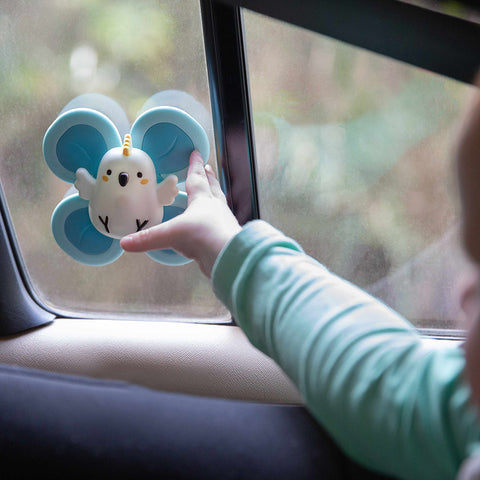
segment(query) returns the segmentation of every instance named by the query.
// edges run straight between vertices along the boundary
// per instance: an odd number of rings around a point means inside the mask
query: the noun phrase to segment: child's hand
[[[228,206],[212,168],[208,164],[205,168],[199,152],[195,151],[190,155],[190,165],[186,182],[186,189],[188,197],[188,206],[184,213],[166,222],[127,236],[121,240],[121,246],[125,251],[135,252],[171,248],[186,257],[195,260],[204,274],[209,277],[214,263],[219,253],[225,245],[241,228]]]

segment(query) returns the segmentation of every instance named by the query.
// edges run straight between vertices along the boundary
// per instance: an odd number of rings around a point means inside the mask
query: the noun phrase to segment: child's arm
[[[317,262],[303,253],[298,245],[264,222],[253,222],[245,227],[229,244],[219,257],[213,271],[213,285],[218,296],[229,307],[237,321],[254,345],[274,359],[298,386],[308,407],[317,419],[330,433],[345,452],[364,465],[397,478],[418,479],[453,479],[462,460],[470,454],[469,449],[480,437],[478,423],[469,399],[470,391],[463,379],[464,357],[462,349],[449,348],[433,350],[426,348],[413,327],[397,314],[357,288],[333,275]]]
[[[479,440],[480,434],[475,414],[469,403],[469,390],[463,381],[464,356],[460,349],[431,351],[425,348],[414,328],[399,316],[360,290],[332,275],[321,265],[304,254],[297,244],[263,222],[254,222],[241,229],[228,208],[212,169],[205,170],[198,154],[192,154],[187,185],[189,205],[185,213],[167,222],[124,238],[121,244],[125,250],[138,251],[171,247],[183,255],[196,260],[205,274],[212,277],[216,293],[227,306],[254,345],[277,361],[299,388],[309,409],[349,455],[370,468],[394,475],[399,478],[452,479],[474,440]]]

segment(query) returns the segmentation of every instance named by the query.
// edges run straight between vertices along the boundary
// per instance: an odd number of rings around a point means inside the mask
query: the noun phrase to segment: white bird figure
[[[101,160],[99,165],[96,179],[84,168],[77,168],[75,185],[81,198],[89,201],[89,217],[96,229],[107,236],[118,239],[124,236],[161,223],[163,218],[163,206],[171,205],[179,191],[177,187],[178,179],[175,175],[169,175],[162,182],[157,184],[155,166],[149,155],[145,151],[131,147],[131,136],[126,134],[123,147],[118,147],[108,150]]]
[[[119,240],[124,236],[155,225],[180,215],[187,208],[188,200],[186,192],[176,187],[186,181],[190,154],[197,149],[206,163],[210,154],[209,138],[203,127],[185,111],[177,107],[165,105],[161,102],[173,100],[168,92],[162,92],[153,96],[156,106],[145,106],[146,110],[137,117],[123,143],[117,126],[108,115],[88,106],[78,107],[77,99],[71,100],[75,105],[64,110],[49,127],[43,140],[43,151],[46,163],[55,175],[70,184],[74,184],[78,193],[69,191],[56,207],[51,217],[51,227],[54,238],[61,249],[75,260],[87,265],[98,266],[110,264],[118,259],[123,253]],[[124,112],[116,102],[104,96],[95,95],[90,101],[95,105],[99,104],[115,118],[125,132],[129,123]],[[160,249],[146,252],[149,257],[160,263],[168,265],[180,265],[192,261],[169,249]],[[84,102],[84,96],[80,96],[78,101]]]

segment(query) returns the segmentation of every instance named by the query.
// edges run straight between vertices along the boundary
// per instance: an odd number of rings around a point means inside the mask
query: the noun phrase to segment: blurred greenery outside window
[[[460,18],[479,23],[480,21],[480,16],[477,10],[460,1],[454,0],[400,0],[406,3],[421,7],[425,9]]]
[[[299,241],[305,250],[340,275],[373,293],[421,327],[456,328],[459,314],[458,289],[469,266],[459,246],[457,197],[450,154],[460,114],[472,91],[468,86],[354,47],[248,12],[244,12],[250,82],[252,96],[261,216]],[[146,99],[161,90],[176,89],[191,93],[211,113],[199,5],[196,0],[142,1],[50,0],[39,2],[4,0],[0,14],[0,126],[0,175],[27,270],[35,291],[42,302],[56,310],[80,314],[159,315],[220,321],[229,316],[213,295],[209,284],[193,264],[180,267],[162,266],[142,254],[126,254],[108,267],[85,267],[66,256],[54,242],[50,229],[50,215],[69,187],[50,172],[43,159],[40,147],[45,131],[66,103],[79,94],[95,91],[112,97],[124,108],[132,122]],[[216,166],[213,147],[210,162]]]
[[[70,187],[49,171],[42,155],[42,142],[45,131],[66,104],[77,95],[90,92],[101,93],[114,99],[124,108],[132,124],[146,99],[160,91],[174,89],[190,93],[206,108],[208,121],[207,130],[213,141],[209,94],[199,4],[197,0],[168,1],[134,0],[47,0],[39,2],[8,0],[2,2],[0,13],[0,122],[2,133],[0,140],[0,174],[22,255],[35,293],[44,304],[60,312],[74,312],[78,315],[112,314],[117,317],[135,314],[210,321],[226,321],[230,318],[211,291],[209,283],[193,263],[179,267],[164,266],[151,260],[144,254],[125,254],[113,264],[102,267],[89,267],[75,262],[56,245],[50,229],[50,217],[55,207]],[[210,163],[216,168],[215,150],[212,143]]]
[[[263,218],[300,242],[306,251],[337,274],[367,290],[420,327],[462,330],[459,291],[469,275],[469,265],[460,246],[457,192],[451,155],[461,114],[473,91],[472,87],[429,72],[248,11],[244,11],[248,64],[253,111],[260,213]]]

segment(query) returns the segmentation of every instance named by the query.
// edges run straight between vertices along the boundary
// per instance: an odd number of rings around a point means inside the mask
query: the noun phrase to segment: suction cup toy
[[[125,131],[125,115],[118,104],[107,97],[99,95],[89,95],[85,98],[78,97],[71,102],[49,128],[44,136],[43,151],[47,165],[58,177],[75,186],[74,193],[66,196],[54,210],[51,221],[53,235],[58,244],[66,253],[79,262],[94,266],[107,265],[122,256],[123,250],[120,246],[120,239],[124,236],[158,224],[182,213],[187,206],[186,192],[179,191],[177,184],[185,183],[191,151],[199,150],[204,161],[208,161],[210,145],[207,135],[201,125],[186,112],[176,107],[166,106],[150,108],[140,115],[122,141],[119,130]],[[191,261],[171,250],[147,251],[148,256],[158,262],[169,265],[180,265]],[[80,107],[87,100],[99,105],[99,109]],[[105,114],[100,109],[117,119],[117,125]]]

